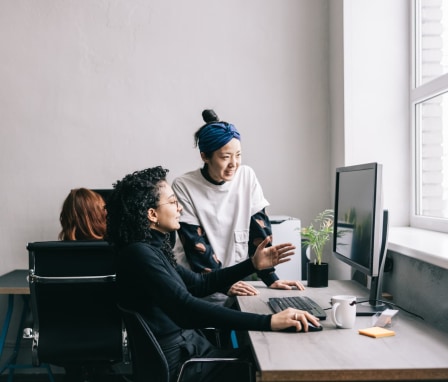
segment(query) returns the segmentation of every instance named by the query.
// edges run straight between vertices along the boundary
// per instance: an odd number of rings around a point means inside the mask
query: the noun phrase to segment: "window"
[[[411,211],[411,225],[417,227],[448,232],[448,0],[415,0],[413,10],[413,84],[411,92],[411,108],[412,112],[414,156],[413,175],[414,184],[413,193],[413,205]]]

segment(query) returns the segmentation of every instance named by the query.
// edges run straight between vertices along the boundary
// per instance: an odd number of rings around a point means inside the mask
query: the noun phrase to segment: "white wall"
[[[384,207],[389,209],[390,226],[409,225],[410,176],[409,93],[410,70],[409,55],[410,42],[408,36],[410,4],[408,0],[391,1],[387,0],[331,0],[330,5],[330,108],[331,142],[331,190],[334,190],[334,171],[336,167],[372,162],[383,163],[383,185]],[[333,258],[327,250],[328,259],[331,263],[330,278],[349,278],[351,269]]]
[[[0,273],[28,266],[26,242],[56,239],[59,229],[58,216],[63,199],[74,187],[106,188],[129,172],[160,164],[170,169],[170,178],[200,165],[199,154],[193,147],[193,133],[202,124],[201,109],[213,107],[223,119],[235,124],[242,134],[243,161],[254,167],[271,203],[269,214],[288,214],[299,218],[307,225],[317,212],[332,205],[330,181],[330,134],[328,66],[328,0],[322,0],[203,0],[101,1],[79,0],[2,0],[0,5],[0,172],[2,179],[0,190]]]
[[[344,165],[372,162],[379,162],[383,164],[383,184],[385,208],[389,209],[392,227],[409,225],[410,185],[410,126],[409,103],[410,64],[409,53],[410,46],[409,35],[410,9],[411,2],[407,0],[377,0],[373,2],[369,0],[344,0],[344,156]]]
[[[193,133],[202,123],[200,115],[203,108],[214,107],[221,117],[235,124],[243,135],[243,161],[255,168],[271,205],[269,214],[286,214],[301,218],[302,225],[309,224],[316,213],[333,205],[334,169],[339,166],[374,161],[383,162],[386,205],[390,210],[393,225],[407,225],[409,198],[409,144],[407,98],[407,84],[409,79],[407,25],[410,2],[406,0],[230,0],[226,1],[212,0],[102,0],[1,0],[0,5],[0,275],[14,268],[28,268],[27,241],[56,240],[59,229],[58,217],[63,199],[73,187],[105,188],[131,171],[160,164],[170,169],[170,178],[200,165],[199,154],[193,147]],[[345,277],[343,266],[332,261],[332,277]],[[0,296],[0,318],[4,311],[7,296]]]
[[[367,0],[284,0],[277,2],[266,0],[227,1],[207,0],[102,1],[74,0],[5,0],[0,3],[0,116],[0,173],[2,177],[0,227],[0,273],[27,266],[26,242],[41,240],[55,240],[60,229],[58,219],[61,203],[72,187],[107,188],[130,171],[160,164],[170,169],[170,178],[201,165],[197,149],[193,149],[193,133],[202,123],[200,115],[203,108],[213,107],[222,118],[236,124],[243,136],[243,161],[255,168],[271,205],[268,211],[271,215],[284,214],[299,217],[304,225],[309,223],[316,213],[333,205],[334,169],[339,166],[374,161],[384,163],[384,195],[394,225],[407,225],[409,198],[409,146],[407,94],[409,76],[407,28],[409,1]]]

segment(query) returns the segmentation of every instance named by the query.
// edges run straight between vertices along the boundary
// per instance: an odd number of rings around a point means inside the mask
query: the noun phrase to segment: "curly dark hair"
[[[113,184],[114,189],[107,201],[106,205],[107,215],[107,240],[117,246],[122,246],[133,242],[142,241],[148,241],[152,236],[149,226],[148,211],[151,208],[156,208],[158,204],[162,182],[166,181],[166,174],[170,171],[158,166],[126,175],[122,180]]]

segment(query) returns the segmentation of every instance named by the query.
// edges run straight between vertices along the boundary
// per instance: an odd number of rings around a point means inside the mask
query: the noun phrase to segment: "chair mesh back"
[[[63,365],[82,362],[122,361],[122,319],[116,304],[115,262],[113,247],[105,242],[74,242],[46,242],[32,243],[28,245],[30,265],[30,287],[34,324],[34,330],[39,336],[33,351],[36,365],[43,362]]]
[[[70,277],[111,275],[116,273],[116,267],[113,247],[106,242],[102,241],[52,241],[48,242],[43,242],[29,243],[27,248],[29,252],[30,270],[33,270],[35,274],[44,277]]]

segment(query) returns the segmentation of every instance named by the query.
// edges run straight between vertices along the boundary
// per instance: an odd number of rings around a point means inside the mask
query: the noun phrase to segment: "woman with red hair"
[[[62,229],[58,237],[61,240],[103,240],[106,232],[106,216],[105,203],[102,197],[97,193],[91,190],[84,188],[72,189],[63,204],[60,216],[60,221]]]

